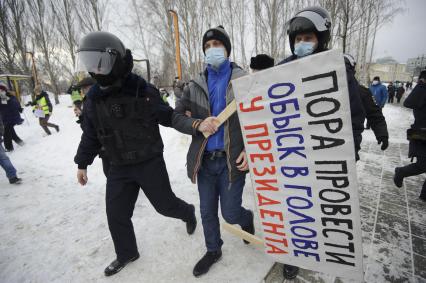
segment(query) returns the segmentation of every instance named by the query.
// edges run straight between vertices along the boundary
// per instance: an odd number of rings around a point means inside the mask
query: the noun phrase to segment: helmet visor
[[[106,75],[110,73],[114,65],[117,55],[112,52],[104,51],[79,51],[76,62],[75,72],[88,72],[98,74]]]

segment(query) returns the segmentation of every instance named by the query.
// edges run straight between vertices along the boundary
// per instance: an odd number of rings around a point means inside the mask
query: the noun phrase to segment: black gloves
[[[381,150],[383,150],[383,151],[387,149],[389,145],[388,138],[387,136],[380,136],[382,137],[377,137],[378,144],[382,144],[381,146]]]

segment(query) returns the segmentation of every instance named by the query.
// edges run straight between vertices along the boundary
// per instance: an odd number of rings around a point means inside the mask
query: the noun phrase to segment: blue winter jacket
[[[232,71],[231,64],[228,59],[219,66],[218,70],[214,68],[209,65],[207,68],[207,79],[209,95],[210,107],[211,115],[216,117],[223,111],[226,106],[226,95],[227,87],[229,83],[231,77]],[[222,125],[215,134],[209,137],[206,148],[207,151],[224,150],[224,125]]]
[[[383,84],[380,83],[376,85],[371,85],[369,89],[373,95],[377,105],[382,108],[383,108],[386,103],[388,98],[388,94],[387,89]]]
[[[6,104],[1,104],[0,102],[0,110],[2,118],[2,120],[5,126],[12,126],[22,124],[23,120],[20,115],[20,112],[22,112],[22,108],[19,103],[16,97],[12,95],[6,95],[10,98],[9,99]]]

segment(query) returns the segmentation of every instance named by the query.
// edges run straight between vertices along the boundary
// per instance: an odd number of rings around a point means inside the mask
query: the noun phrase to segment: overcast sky
[[[407,59],[419,56],[419,55],[426,54],[426,0],[406,0],[406,10],[403,14],[398,14],[394,19],[392,23],[388,23],[381,28],[377,33],[375,50],[374,51],[374,58],[379,58],[387,56],[391,56],[399,62],[402,63],[406,63]]]
[[[373,55],[373,60],[386,56],[390,56],[401,63],[406,63],[407,59],[419,56],[426,53],[426,0],[405,0],[405,11],[397,15],[391,23],[387,23],[378,30],[375,43],[375,47]],[[122,3],[122,5],[112,5],[114,12],[110,12],[109,16],[118,14],[118,17],[109,17],[109,21],[106,25],[106,29],[118,35],[123,41],[125,45],[132,49],[137,54],[143,54],[136,48],[138,43],[134,41],[132,33],[128,30],[130,25],[132,24],[132,20],[129,16],[129,9],[131,9],[130,1],[126,0],[121,0],[117,3]],[[247,41],[247,52],[249,53],[253,44]],[[110,2],[109,9],[111,9],[111,3],[117,2]],[[248,54],[251,56],[254,54]]]

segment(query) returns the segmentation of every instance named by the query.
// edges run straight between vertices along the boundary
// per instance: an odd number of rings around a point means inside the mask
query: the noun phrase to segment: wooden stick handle
[[[238,227],[225,222],[225,223],[222,224],[223,229],[251,243],[252,244],[263,248],[264,244],[264,243],[263,239],[244,231]]]
[[[226,107],[217,117],[217,119],[221,122],[216,126],[221,126],[230,116],[236,112],[237,108],[235,100],[232,100]],[[204,132],[203,133],[204,137],[207,138],[210,136],[210,133]]]

